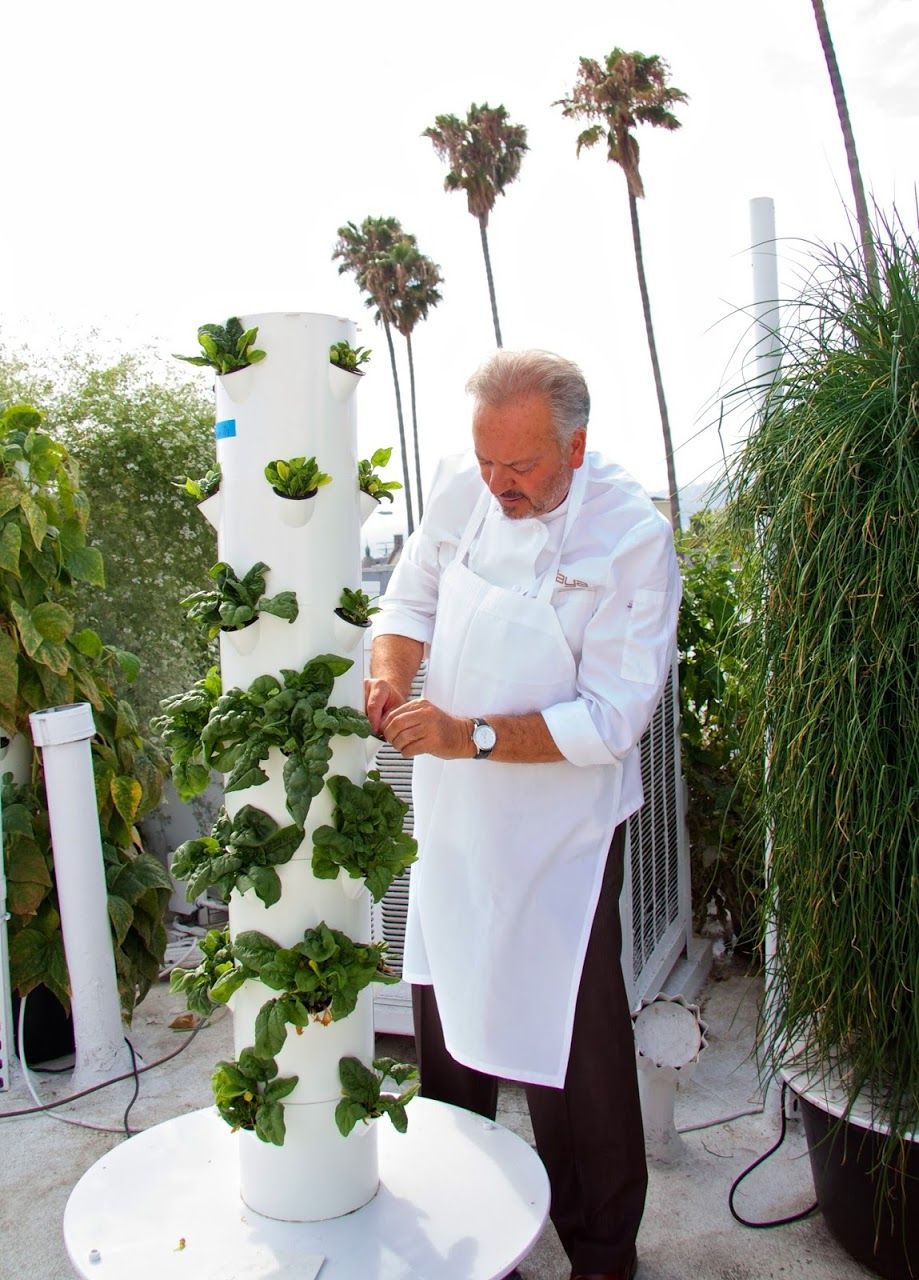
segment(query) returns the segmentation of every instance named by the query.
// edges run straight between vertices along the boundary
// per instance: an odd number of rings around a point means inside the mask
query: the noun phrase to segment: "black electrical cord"
[[[733,1182],[729,1192],[728,1203],[731,1214],[737,1222],[749,1228],[758,1229],[779,1227],[800,1221],[811,1216],[819,1207],[817,1200],[807,1209],[792,1215],[771,1221],[757,1222],[745,1218],[734,1208],[734,1199],[736,1191],[742,1181],[779,1149],[785,1140],[787,1129],[787,1120],[785,1108],[787,1085],[783,1081],[781,1089],[781,1112],[780,1135],[776,1143],[763,1155],[746,1168]]]
[[[115,1084],[134,1078],[170,1061],[186,1050],[200,1031],[209,1025],[211,1014],[196,1026],[186,1040],[173,1052],[147,1065],[136,1067],[131,1071],[46,1104],[10,1111],[0,1112],[0,1120],[24,1117],[49,1111],[77,1100]]]
[[[130,1052],[134,1082],[134,1092],[125,1110],[123,1118],[123,1125],[126,1138],[130,1138],[133,1134],[128,1124],[128,1116],[136,1101],[139,1094],[140,1082],[137,1060],[134,1048],[130,1040],[126,1036],[124,1038]]]

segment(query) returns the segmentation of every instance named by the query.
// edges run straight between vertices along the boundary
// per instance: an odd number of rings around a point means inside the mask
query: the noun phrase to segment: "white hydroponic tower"
[[[223,689],[246,688],[261,674],[279,676],[283,668],[299,670],[312,658],[331,653],[355,660],[351,669],[336,680],[329,705],[363,708],[361,629],[341,621],[334,612],[343,587],[360,587],[360,527],[355,400],[359,377],[329,364],[330,345],[355,336],[351,322],[325,315],[296,313],[242,316],[243,329],[258,326],[256,346],[267,353],[261,362],[217,379],[216,449],[222,475],[217,526],[219,559],[228,563],[240,578],[259,560],[268,566],[266,592],[294,591],[300,610],[293,624],[265,613],[243,631],[220,634],[220,655]],[[373,1057],[373,1007],[370,987],[361,992],[354,1013],[327,1026],[312,1022],[298,1035],[292,1026],[277,1059],[278,1076],[299,1076],[297,1088],[284,1099],[286,1139],[280,1147],[262,1141],[252,1132],[239,1132],[240,1191],[246,1205],[269,1218],[312,1222],[350,1212],[374,1197],[378,1184],[376,1125],[358,1125],[346,1139],[338,1132],[333,1113],[342,1093],[337,1069],[341,1056],[356,1056],[368,1065]],[[312,832],[332,818],[332,797],[326,787],[311,803],[302,843],[288,863],[277,867],[283,888],[279,902],[267,909],[253,891],[231,894],[229,906],[230,937],[254,928],[287,948],[322,921],[359,943],[370,941],[370,896],[360,880],[317,880],[311,872]],[[263,472],[268,461],[315,455],[319,469],[333,477],[313,498],[295,502],[275,495]],[[231,818],[247,803],[267,813],[281,826],[289,825],[280,751],[273,751],[264,766],[269,782],[225,796]],[[232,997],[235,1054],[254,1044],[254,1023],[261,1005],[276,993],[251,979]],[[360,785],[368,768],[368,743],[355,737],[335,737],[327,777],[342,773]]]

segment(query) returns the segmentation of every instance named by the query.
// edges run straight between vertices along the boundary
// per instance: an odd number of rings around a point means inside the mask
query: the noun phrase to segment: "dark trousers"
[[[614,833],[578,993],[569,1061],[563,1089],[525,1084],[537,1150],[547,1170],[551,1187],[550,1216],[576,1273],[600,1273],[629,1267],[644,1206],[647,1175],[630,1012],[620,965],[621,935],[618,900],[622,885],[625,823]],[[451,1103],[495,1119],[499,1080],[456,1062],[446,1050],[434,989],[429,985],[412,987],[416,1044],[423,1096]]]

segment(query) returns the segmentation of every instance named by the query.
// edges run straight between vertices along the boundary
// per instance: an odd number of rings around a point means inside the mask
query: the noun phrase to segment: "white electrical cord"
[[[683,1134],[718,1126],[751,1115],[763,1114],[765,1105],[761,1104],[723,1117],[705,1122],[683,1126],[677,1126],[677,1132]]]
[[[18,1021],[18,1035],[19,1057],[24,1079],[30,1094],[37,1106],[44,1108],[45,1104],[41,1100],[36,1091],[28,1065],[25,1053],[25,1012],[27,1000],[27,996],[23,996],[20,1001]],[[117,1129],[93,1124],[60,1114],[55,1111],[51,1110],[44,1112],[52,1119],[79,1127],[105,1133],[114,1133],[124,1137],[124,1128]]]

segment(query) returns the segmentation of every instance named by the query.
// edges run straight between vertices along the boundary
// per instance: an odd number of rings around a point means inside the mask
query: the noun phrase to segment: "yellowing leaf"
[[[142,789],[140,783],[132,777],[121,775],[112,779],[111,786],[111,795],[117,810],[127,824],[131,824],[136,816],[142,797]]]

